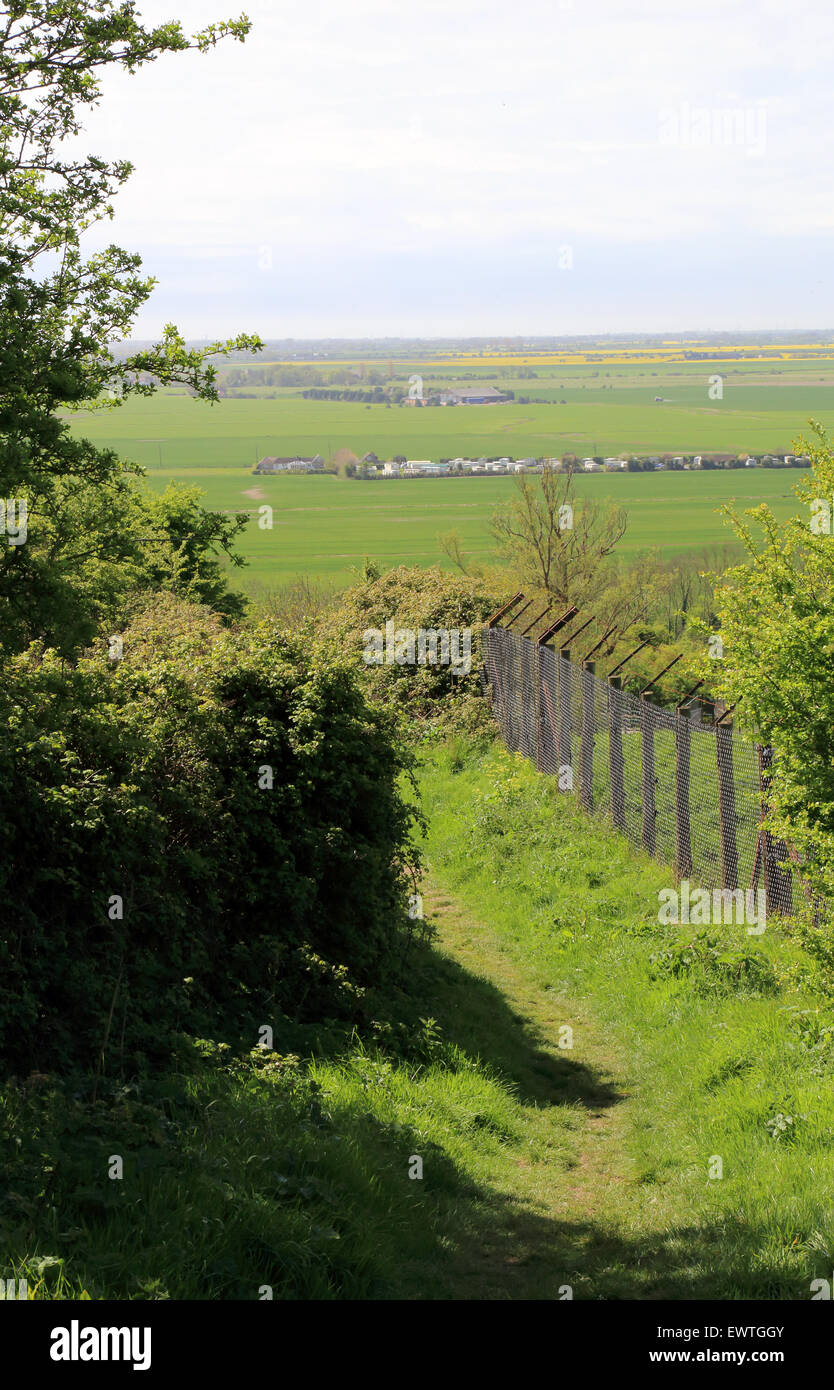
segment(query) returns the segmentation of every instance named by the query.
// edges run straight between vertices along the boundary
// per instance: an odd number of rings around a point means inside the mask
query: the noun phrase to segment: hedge
[[[109,1068],[143,1065],[167,1056],[176,1032],[257,1043],[253,1030],[280,1020],[351,1016],[366,985],[378,983],[398,966],[410,925],[406,906],[416,860],[409,836],[414,815],[401,791],[409,763],[391,714],[368,701],[354,664],[269,624],[230,632],[208,611],[161,595],[121,634],[122,658],[110,659],[107,642],[73,666],[37,647],[4,662],[0,675],[0,716],[6,732],[0,750],[0,1053],[13,1068],[52,1070],[101,1058]]]

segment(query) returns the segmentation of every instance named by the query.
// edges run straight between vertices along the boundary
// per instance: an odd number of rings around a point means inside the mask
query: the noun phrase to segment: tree
[[[67,648],[86,634],[119,586],[111,567],[140,566],[141,503],[133,475],[141,471],[71,432],[60,409],[114,408],[131,395],[151,395],[161,383],[181,383],[199,400],[218,401],[214,355],[231,350],[259,350],[261,340],[248,334],[191,351],[174,325],[166,325],[160,344],[132,355],[116,356],[111,344],[125,337],[156,282],[142,275],[140,258],[114,245],[85,257],[80,244],[83,231],[112,214],[112,197],[132,172],[128,162],[66,156],[65,141],[80,134],[83,113],[99,101],[101,71],[114,66],[131,72],[165,52],[212,49],[224,36],[244,40],[250,26],[246,18],[218,23],[189,38],[176,21],[147,29],[137,16],[133,0],[9,0],[0,32],[0,497],[28,519],[26,541],[0,549],[0,632],[6,647],[44,636]],[[226,549],[232,535],[213,523],[200,528],[208,548]]]
[[[463,540],[458,530],[452,530],[446,533],[438,534],[437,540],[441,549],[459,570],[465,575],[470,575],[477,567],[472,565],[463,549]]]
[[[518,574],[520,582],[540,587],[564,605],[585,603],[598,581],[598,572],[603,561],[611,555],[626,529],[627,515],[624,509],[587,499],[579,506],[575,497],[573,469],[558,472],[549,466],[536,475],[517,474],[515,496],[507,508],[496,511],[491,520],[491,527],[501,549]]]
[[[834,900],[834,680],[830,658],[834,647],[834,536],[831,529],[834,500],[834,449],[819,424],[813,425],[816,442],[801,444],[810,457],[811,472],[796,481],[794,491],[804,512],[780,525],[765,504],[744,513],[749,520],[729,512],[734,528],[747,552],[746,562],[726,572],[715,595],[724,659],[709,663],[716,692],[738,706],[738,715],[762,743],[774,746],[771,826],[777,834],[792,843],[805,859],[804,875],[830,903]]]

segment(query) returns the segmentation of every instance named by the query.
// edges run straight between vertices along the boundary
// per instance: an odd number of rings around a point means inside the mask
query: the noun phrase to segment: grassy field
[[[224,470],[187,470],[161,477],[201,486],[208,506],[253,513],[241,547],[250,565],[233,576],[245,589],[252,580],[266,585],[299,573],[326,575],[342,583],[366,555],[386,566],[402,563],[433,564],[444,560],[437,536],[455,528],[468,555],[485,560],[495,551],[488,525],[493,511],[513,495],[513,478],[431,479],[360,482],[331,477],[260,477]],[[741,509],[767,502],[782,519],[797,507],[791,488],[799,475],[795,471],[735,470],[731,472],[610,475],[588,476],[577,480],[577,494],[621,503],[629,512],[629,529],[620,549],[631,554],[656,545],[667,557],[713,546],[722,547],[735,539],[719,508],[734,499]],[[265,503],[273,507],[273,530],[260,530],[257,524],[257,508]]]
[[[665,362],[598,365],[536,365],[537,380],[517,378],[518,366],[508,365],[494,383],[547,399],[542,403],[427,409],[304,400],[292,388],[226,399],[211,407],[170,391],[119,409],[73,416],[73,428],[144,466],[154,487],[173,479],[200,487],[212,508],[256,512],[264,501],[276,509],[273,531],[259,530],[253,520],[242,546],[250,567],[233,578],[245,588],[266,586],[303,572],[344,582],[366,554],[387,565],[405,561],[431,565],[442,558],[437,535],[457,528],[469,553],[483,560],[490,552],[489,516],[512,491],[512,479],[393,480],[363,484],[335,478],[253,478],[252,465],[265,454],[320,453],[328,459],[339,449],[423,458],[509,454],[513,456],[710,450],[728,452],[790,451],[811,417],[834,429],[834,367],[822,359],[780,363]],[[730,535],[717,510],[730,498],[747,507],[767,500],[782,518],[792,509],[795,473],[754,470],[724,473],[599,476],[580,479],[579,493],[619,501],[629,509],[630,523],[624,549],[633,552],[657,545],[670,555],[726,544]],[[485,360],[483,377],[473,362],[396,364],[398,373],[417,365],[427,385],[497,376]],[[707,379],[716,370],[724,375],[724,400],[708,400]]]

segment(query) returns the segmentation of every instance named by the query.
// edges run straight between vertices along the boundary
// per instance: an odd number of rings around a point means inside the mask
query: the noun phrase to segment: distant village
[[[401,455],[383,462],[372,452],[355,462],[344,465],[347,476],[365,480],[399,477],[500,475],[548,470],[594,473],[600,472],[675,471],[750,468],[805,468],[810,466],[807,456],[765,454],[758,457],[745,454],[701,454],[689,456],[664,455],[579,458],[571,454],[558,458],[462,458],[434,460],[410,460]],[[327,470],[321,454],[310,457],[288,457],[266,456],[257,463],[253,471],[258,474],[303,473],[323,473]]]

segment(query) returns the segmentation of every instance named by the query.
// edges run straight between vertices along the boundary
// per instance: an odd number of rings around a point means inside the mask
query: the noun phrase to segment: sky
[[[834,7],[826,0],[523,0],[425,0],[414,7],[387,0],[243,0],[254,28],[244,45],[228,39],[212,52],[167,55],[133,75],[107,74],[100,105],[88,114],[82,144],[90,153],[130,159],[136,171],[117,198],[115,219],[88,237],[89,246],[114,242],[140,254],[159,284],[137,322],[133,336],[152,337],[170,320],[191,338],[252,332],[268,337],[508,335],[833,328],[832,237],[834,230]],[[138,0],[146,22],[179,18],[188,31],[240,13],[233,0]]]

